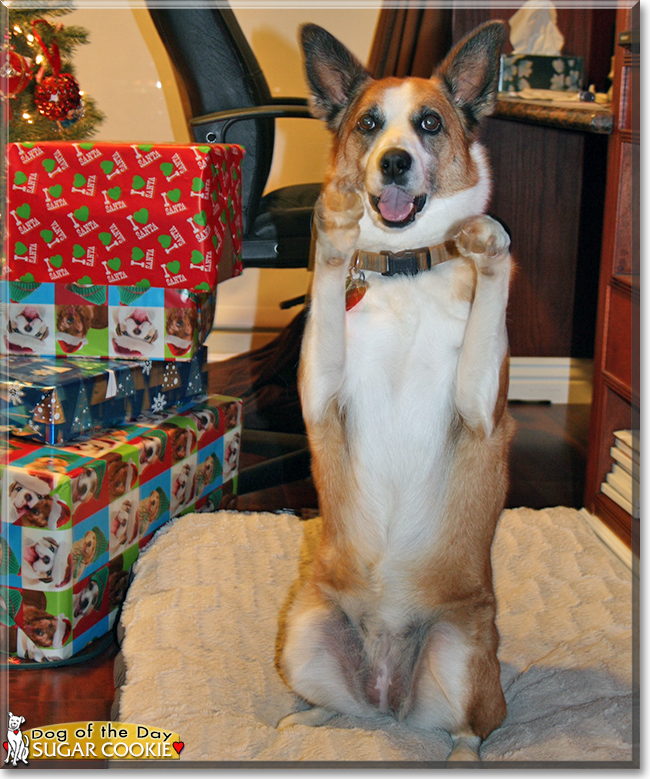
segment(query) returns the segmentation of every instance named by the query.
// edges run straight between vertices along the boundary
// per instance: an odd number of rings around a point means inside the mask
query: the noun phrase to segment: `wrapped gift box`
[[[96,360],[92,359],[62,360],[52,357],[10,356],[0,359],[0,409],[11,434],[50,444],[63,444],[83,435],[89,435],[150,412],[157,413],[208,393],[207,347],[201,347],[190,362]]]
[[[110,629],[126,593],[131,567],[155,530],[171,518],[187,512],[231,507],[236,493],[241,422],[241,400],[214,395],[191,405],[181,413],[156,415],[116,427],[101,436],[57,447],[41,446],[16,438],[6,439],[2,480],[2,522],[0,536],[0,573],[5,586],[0,590],[0,631],[11,654],[36,661],[68,658]]]
[[[577,91],[582,89],[583,57],[517,54],[501,55],[499,91],[506,92],[518,92],[527,88],[566,91]]]
[[[18,282],[27,275],[33,281],[88,285],[150,286],[165,289],[211,290],[220,282],[241,272],[241,164],[243,148],[231,145],[206,145],[38,142],[6,145],[7,178],[7,240],[6,251],[9,279]]]
[[[216,300],[215,291],[199,292],[182,289],[165,289],[158,287],[65,284],[33,281],[28,276],[21,281],[1,281],[0,324],[0,354],[131,359],[191,360],[209,334],[213,323]]]

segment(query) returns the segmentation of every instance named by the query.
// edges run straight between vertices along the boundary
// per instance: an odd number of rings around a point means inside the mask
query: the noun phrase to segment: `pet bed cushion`
[[[300,567],[303,573],[320,531],[320,520],[301,521],[290,515],[221,513],[186,515],[165,526],[138,560],[122,618],[124,638],[116,669],[119,688],[114,709],[115,720],[171,729],[186,743],[180,759],[198,761],[274,761],[381,762],[407,761],[421,763],[444,761],[451,747],[450,737],[442,731],[421,732],[389,719],[370,722],[339,716],[317,729],[299,725],[278,731],[274,726],[285,715],[303,706],[285,685],[276,670],[278,630]],[[504,511],[492,551],[501,641],[499,655],[508,713],[504,724],[483,743],[481,757],[488,761],[632,761],[632,573],[600,540],[578,512],[564,507],[538,511],[523,509]]]

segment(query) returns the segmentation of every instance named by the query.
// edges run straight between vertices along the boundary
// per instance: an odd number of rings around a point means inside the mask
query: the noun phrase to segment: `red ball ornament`
[[[34,94],[34,101],[40,113],[47,118],[56,121],[64,120],[80,106],[81,96],[79,86],[75,78],[71,74],[61,73],[60,74],[46,77],[36,86]]]
[[[25,58],[13,49],[15,48],[9,44],[5,43],[0,51],[0,97],[5,98],[13,98],[24,90],[33,76]]]

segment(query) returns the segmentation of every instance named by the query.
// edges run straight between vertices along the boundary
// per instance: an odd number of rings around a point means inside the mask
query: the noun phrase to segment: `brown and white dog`
[[[506,410],[508,367],[506,312],[510,273],[509,238],[500,224],[484,214],[492,186],[486,154],[475,138],[479,122],[495,106],[503,23],[486,23],[455,47],[431,78],[373,80],[340,42],[314,24],[303,27],[302,40],[314,114],[325,120],[334,137],[331,163],[316,211],[317,236],[311,306],[301,353],[299,384],[323,526],[322,538],[311,572],[289,609],[280,667],[291,688],[315,708],[288,715],[279,725],[321,724],[337,713],[369,718],[390,714],[421,729],[445,728],[454,739],[450,760],[478,759],[479,744],[503,721],[506,709],[501,685],[490,548],[507,489],[507,454],[513,426]],[[352,287],[346,311],[346,280]]]

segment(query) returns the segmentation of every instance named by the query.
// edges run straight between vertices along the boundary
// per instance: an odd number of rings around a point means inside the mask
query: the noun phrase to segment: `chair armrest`
[[[206,135],[205,140],[212,143],[225,143],[227,132],[234,123],[245,120],[252,119],[279,118],[315,118],[310,111],[307,101],[301,98],[295,98],[296,102],[275,102],[270,105],[256,106],[222,111],[191,118],[189,122],[190,126],[193,130],[206,125],[214,125]],[[292,97],[287,100],[294,100]],[[208,135],[215,135],[209,138]]]

